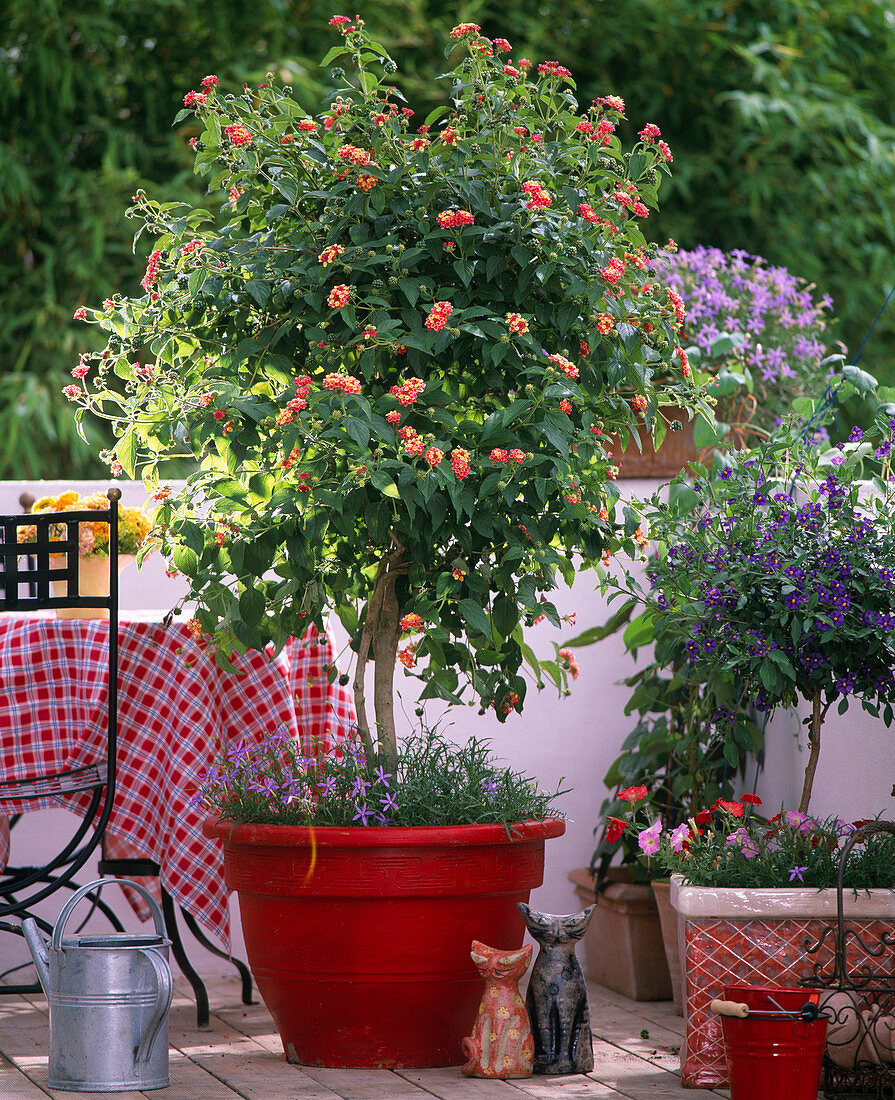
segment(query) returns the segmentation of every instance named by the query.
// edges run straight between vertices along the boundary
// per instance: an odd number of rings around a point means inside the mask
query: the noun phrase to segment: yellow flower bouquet
[[[118,549],[119,555],[135,555],[145,540],[151,525],[149,520],[140,509],[122,506],[119,502]],[[105,494],[100,492],[84,497],[73,491],[67,491],[55,497],[49,496],[36,500],[31,513],[107,510],[109,501]],[[82,522],[79,526],[79,556],[86,558],[107,556],[109,551],[109,538],[108,523],[98,522]],[[34,539],[34,527],[19,528],[18,540],[25,543]],[[63,524],[53,524],[50,528],[50,540],[61,540],[65,532]]]

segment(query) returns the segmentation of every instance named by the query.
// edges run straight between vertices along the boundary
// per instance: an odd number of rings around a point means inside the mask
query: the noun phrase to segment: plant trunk
[[[403,561],[404,547],[393,537],[393,549],[381,559],[368,605],[359,647],[353,687],[358,729],[369,759],[377,756],[394,757],[397,751],[394,709],[394,673],[401,630],[400,623],[400,608],[395,590],[396,579],[407,572],[407,566]],[[367,717],[365,675],[371,649],[374,662],[374,687],[373,700],[376,728],[376,738],[372,735]]]
[[[812,713],[809,728],[809,758],[805,773],[799,808],[800,813],[807,813],[820,751],[820,733],[826,709],[822,707],[820,690],[818,690],[811,696],[812,706]]]
[[[353,691],[358,730],[368,757],[372,758],[375,754],[375,748],[370,731],[366,705],[365,672],[382,597],[382,580],[386,568],[385,561],[381,560],[369,602],[359,645],[353,685]]]
[[[385,578],[383,593],[373,637],[374,665],[374,708],[381,756],[395,758],[397,751],[394,706],[394,673],[401,630],[400,623],[400,610],[395,592],[395,574],[389,571]]]

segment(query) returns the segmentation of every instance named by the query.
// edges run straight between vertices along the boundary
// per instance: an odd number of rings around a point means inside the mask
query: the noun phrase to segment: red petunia
[[[746,804],[758,806],[762,805],[762,799],[757,795],[749,793],[746,793],[741,796],[741,801]]]
[[[707,824],[711,823],[713,815],[712,810],[703,810],[696,813],[695,820],[697,824]]]
[[[721,799],[717,799],[715,805],[717,807],[728,813],[732,816],[738,818],[744,816],[744,805],[740,802],[729,802]]]
[[[633,803],[647,797],[649,792],[644,784],[639,786],[632,786],[619,791],[617,795],[617,799]]]
[[[611,844],[615,843],[624,834],[626,827],[626,822],[616,818],[610,817],[606,833],[606,843]]]

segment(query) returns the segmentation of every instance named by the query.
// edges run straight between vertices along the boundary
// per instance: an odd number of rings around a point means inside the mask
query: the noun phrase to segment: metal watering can
[[[142,885],[124,880],[106,878],[85,885],[75,892],[59,914],[48,946],[33,918],[26,918],[21,925],[49,1005],[49,1088],[85,1092],[108,1092],[165,1088],[169,1083],[168,1050],[168,1017],[173,991],[162,912],[154,898]],[[133,888],[146,900],[154,921],[155,933],[111,933],[62,939],[65,926],[77,903],[95,888],[114,882]]]

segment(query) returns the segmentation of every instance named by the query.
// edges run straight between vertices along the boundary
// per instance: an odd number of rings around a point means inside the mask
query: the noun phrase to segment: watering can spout
[[[22,932],[28,944],[38,975],[40,983],[45,995],[49,996],[50,989],[49,956],[46,943],[34,919],[29,917],[22,922]]]

